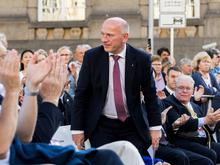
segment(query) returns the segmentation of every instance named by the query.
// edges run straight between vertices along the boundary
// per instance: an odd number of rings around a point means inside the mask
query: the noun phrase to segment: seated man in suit
[[[38,144],[34,143],[26,144],[22,144],[21,141],[26,143],[31,141],[36,123],[37,105],[37,95],[40,83],[43,81],[50,71],[54,67],[58,70],[60,74],[64,72],[64,67],[61,67],[61,63],[57,62],[61,60],[54,56],[53,57],[49,57],[44,61],[36,64],[37,58],[35,54],[27,67],[27,77],[24,101],[21,110],[18,115],[17,107],[18,95],[20,89],[19,70],[19,56],[16,51],[8,51],[3,59],[0,60],[0,82],[4,85],[6,93],[2,103],[2,107],[0,115],[0,164],[40,164],[44,163],[63,164],[105,164],[122,164],[121,160],[117,156],[114,152],[107,150],[96,150],[92,149],[88,151],[83,151],[77,152],[72,146],[66,147],[52,146],[45,144]],[[16,133],[18,137],[15,136]]]
[[[206,157],[188,150],[178,147],[177,147],[169,142],[169,140],[167,136],[168,132],[166,131],[170,128],[167,127],[166,120],[167,112],[173,107],[171,106],[162,111],[161,115],[162,125],[163,123],[162,133],[162,137],[160,140],[160,144],[158,149],[156,152],[155,156],[164,160],[172,164],[179,165],[199,165],[197,164],[204,165],[213,165],[213,163],[210,159]],[[176,129],[183,125],[189,120],[190,116],[184,114],[175,121],[173,122],[172,127]]]
[[[194,103],[190,101],[191,96],[193,93],[194,81],[190,76],[182,75],[177,78],[176,83],[176,89],[173,95],[171,95],[164,100],[163,101],[164,105],[173,107],[168,113],[168,124],[170,129],[168,134],[171,141],[173,143],[177,146],[194,152],[204,156],[212,160],[213,164],[220,163],[220,144],[213,142],[210,135],[211,129],[213,129],[215,125],[220,119],[220,109],[214,112],[210,112],[204,117],[202,115],[200,107]],[[183,125],[176,129],[172,127],[173,123],[180,117],[185,114],[190,116],[189,120]]]

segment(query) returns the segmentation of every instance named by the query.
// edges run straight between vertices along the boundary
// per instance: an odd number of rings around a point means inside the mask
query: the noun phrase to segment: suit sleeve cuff
[[[162,128],[162,126],[160,125],[158,126],[153,126],[148,129],[150,130],[161,130]]]
[[[83,134],[85,132],[82,130],[71,130],[71,134],[73,135],[78,134]]]
[[[198,127],[201,127],[205,124],[205,120],[203,116],[202,118],[198,118]]]

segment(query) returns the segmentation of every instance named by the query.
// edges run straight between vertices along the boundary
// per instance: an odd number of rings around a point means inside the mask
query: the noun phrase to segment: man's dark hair
[[[23,57],[25,53],[30,52],[31,54],[35,54],[34,53],[32,50],[28,49],[24,50],[21,54],[20,59],[21,62],[23,58]],[[24,70],[24,66],[23,63],[20,62],[20,71]]]
[[[206,50],[206,51],[208,55],[209,55],[211,59],[215,56],[213,55],[218,55],[218,52],[214,49],[210,49]]]
[[[164,53],[164,51],[168,53],[169,55],[170,53],[169,49],[165,47],[162,47],[158,49],[157,52],[157,53],[160,57],[163,51]]]
[[[169,75],[170,71],[175,70],[173,71],[181,72],[180,68],[176,66],[172,67],[170,67],[167,71],[167,77]]]

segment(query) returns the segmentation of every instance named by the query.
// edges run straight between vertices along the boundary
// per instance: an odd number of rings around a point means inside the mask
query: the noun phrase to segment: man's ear
[[[128,40],[128,35],[129,37],[128,33],[124,33],[123,36],[124,37],[123,41],[125,44]]]
[[[168,82],[168,75],[166,73],[165,78],[166,82]]]

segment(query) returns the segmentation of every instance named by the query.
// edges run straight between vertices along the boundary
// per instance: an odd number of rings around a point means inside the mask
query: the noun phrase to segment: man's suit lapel
[[[132,88],[133,83],[132,85],[133,81],[134,83],[134,77],[136,66],[136,61],[135,54],[133,54],[130,50],[129,44],[128,46],[127,44],[126,54],[125,69],[125,89],[127,99],[129,96],[129,90],[133,89]]]
[[[106,52],[104,52],[102,58],[103,56],[103,60],[100,61],[102,61],[101,66],[100,70],[101,68],[102,78],[102,83],[104,91],[103,93],[105,98],[106,97],[108,88],[109,80],[109,54]]]
[[[202,117],[206,116],[205,112],[202,112],[200,107],[193,103],[191,103],[192,107],[194,111],[194,113],[195,111],[198,117]]]

